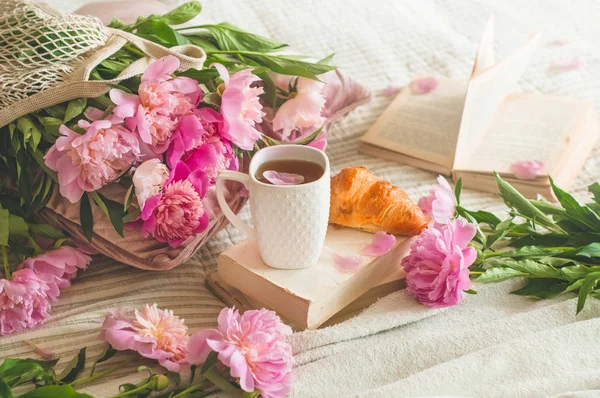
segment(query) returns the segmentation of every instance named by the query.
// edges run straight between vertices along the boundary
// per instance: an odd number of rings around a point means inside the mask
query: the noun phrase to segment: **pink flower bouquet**
[[[1,192],[11,203],[0,201],[0,207],[15,225],[39,222],[51,224],[75,242],[88,242],[95,251],[143,269],[169,269],[189,259],[202,244],[227,223],[217,205],[213,185],[221,170],[244,170],[252,154],[261,147],[286,143],[309,145],[325,150],[327,127],[353,108],[369,99],[369,93],[329,65],[329,57],[321,61],[282,52],[285,44],[247,32],[226,23],[172,28],[194,19],[201,10],[199,3],[189,2],[166,14],[141,17],[130,26],[114,18],[108,29],[92,18],[72,16],[70,20],[93,27],[99,43],[78,55],[79,48],[64,48],[65,52],[73,51],[73,61],[87,65],[89,75],[77,83],[86,90],[66,89],[65,77],[57,76],[55,84],[24,96],[18,92],[9,113],[0,108],[0,171],[3,177]],[[240,210],[245,201],[239,184],[228,187],[228,202],[234,210]],[[27,236],[8,235],[0,244],[13,251],[25,238],[38,239],[38,235],[31,233]],[[51,21],[57,16],[49,15],[42,23],[50,25],[65,21]],[[73,40],[82,46],[90,45],[74,33]],[[42,278],[38,291],[46,283],[51,287],[56,283]],[[64,65],[78,77],[80,71],[71,65]],[[46,95],[60,89],[64,98]],[[12,204],[20,195],[22,199],[18,206]]]

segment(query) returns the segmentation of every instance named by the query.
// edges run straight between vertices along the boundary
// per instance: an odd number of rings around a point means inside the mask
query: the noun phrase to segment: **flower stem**
[[[199,383],[191,386],[170,398],[182,398],[186,396],[186,395],[198,390],[201,390],[205,388],[209,387],[210,384],[209,384],[208,380],[204,380]]]
[[[487,258],[500,256],[504,253],[503,252],[495,251],[490,251],[492,252],[487,252],[483,253],[484,257],[484,259],[488,259]]]
[[[213,366],[205,373],[205,377],[209,380],[216,386],[225,392],[236,392],[241,393],[241,391],[233,385],[217,371],[215,367]]]
[[[471,271],[470,270],[469,275],[481,275],[485,272]]]
[[[72,387],[79,386],[94,381],[115,371],[120,369],[129,364],[133,360],[128,360],[121,364],[108,369],[102,372],[100,372],[86,378],[80,379],[75,381],[70,384]]]
[[[28,237],[29,242],[33,248],[35,253],[33,254],[37,255],[41,253],[42,251],[42,250],[35,240],[30,234]]]
[[[10,267],[8,261],[6,246],[2,245],[1,248],[3,262],[5,275],[5,279],[10,280],[11,278],[11,274]]]

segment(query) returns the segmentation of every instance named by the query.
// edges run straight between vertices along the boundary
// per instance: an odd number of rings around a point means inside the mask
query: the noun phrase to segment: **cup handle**
[[[243,184],[248,190],[250,179],[249,175],[240,172],[230,171],[221,171],[217,177],[216,182],[216,192],[219,205],[223,213],[230,222],[238,229],[250,238],[255,238],[255,230],[243,221],[235,214],[233,212],[225,199],[223,187],[225,181],[230,180],[237,181]]]

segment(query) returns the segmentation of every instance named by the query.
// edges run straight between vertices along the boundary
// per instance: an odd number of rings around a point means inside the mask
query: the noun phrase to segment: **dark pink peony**
[[[166,242],[172,247],[177,247],[189,237],[206,229],[209,219],[208,214],[202,203],[208,187],[208,180],[205,173],[200,170],[191,171],[185,163],[179,162],[171,172],[161,192],[147,199],[144,204],[141,215],[143,222],[142,232],[146,235],[151,235],[156,239],[162,242]]]
[[[460,219],[456,219],[445,225],[440,225],[424,230],[412,244],[410,254],[402,260],[402,265],[406,274],[406,285],[409,292],[418,298],[421,303],[430,307],[445,307],[458,304],[462,298],[462,292],[469,289],[470,284],[469,273],[469,267],[476,261],[477,254],[475,249],[467,246],[476,233],[476,227]]]

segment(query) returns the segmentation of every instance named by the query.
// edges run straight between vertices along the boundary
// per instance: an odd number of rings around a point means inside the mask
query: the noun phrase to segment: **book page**
[[[466,90],[466,83],[440,77],[440,82],[437,88],[431,93],[420,95],[412,95],[409,88],[404,89],[369,130],[361,140],[367,143],[451,168],[454,161],[454,156]]]
[[[564,161],[569,152],[571,142],[582,127],[582,122],[590,108],[578,101],[565,98],[553,97],[547,97],[536,94],[514,94],[505,99],[492,123],[476,146],[472,156],[466,160],[460,170],[487,172],[495,171],[512,175],[510,165],[516,161],[527,160],[538,160],[544,163],[544,173],[554,174]]]
[[[485,70],[495,65],[496,63],[494,49],[494,18],[493,16],[488,20],[478,47],[472,73],[472,77],[481,74]]]
[[[459,169],[464,169],[464,160],[470,157],[474,149],[473,143],[479,141],[483,133],[488,129],[494,118],[494,114],[498,109],[505,97],[516,89],[518,81],[528,65],[540,35],[535,34],[518,50],[512,55],[506,58],[496,65],[482,71],[475,68],[474,74],[469,81],[468,85],[464,111],[460,128],[456,151],[455,161],[453,167]],[[491,45],[492,43],[482,39],[482,43]],[[485,52],[490,50],[484,47]]]

